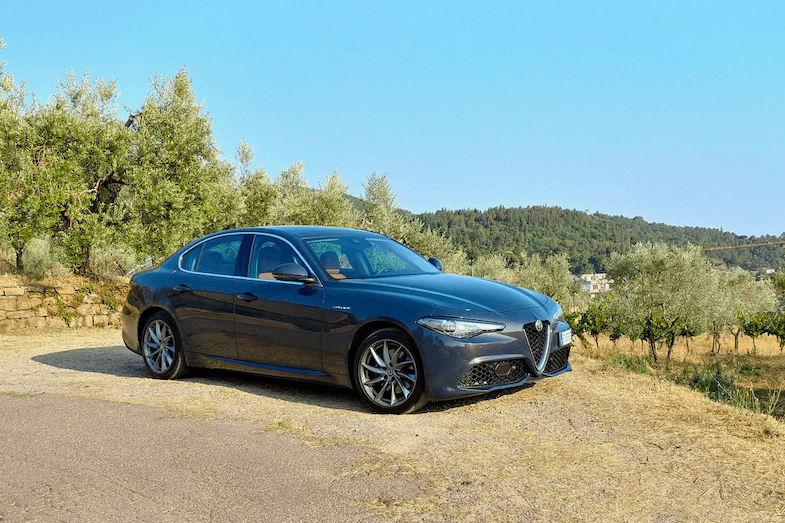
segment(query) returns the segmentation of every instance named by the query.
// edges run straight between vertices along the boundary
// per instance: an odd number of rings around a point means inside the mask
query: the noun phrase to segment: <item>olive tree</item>
[[[554,299],[567,309],[573,303],[585,302],[585,292],[582,297],[579,286],[575,281],[570,271],[568,256],[564,253],[551,255],[543,259],[536,253],[529,256],[522,253],[521,260],[515,268],[517,279],[519,285],[542,293]]]
[[[219,158],[220,153],[212,136],[212,120],[196,99],[187,70],[183,69],[172,78],[157,75],[140,110],[131,116],[125,124],[133,133],[129,156],[129,186],[123,195],[124,233],[137,251],[155,259],[165,257],[189,241],[204,234],[235,226],[240,209],[234,183],[235,178],[233,166]]]
[[[676,338],[693,319],[700,316],[711,300],[711,291],[716,285],[716,273],[708,261],[697,247],[682,248],[658,243],[636,244],[625,254],[613,253],[609,262],[609,275],[614,281],[613,315],[631,339],[639,338],[648,341],[652,357],[658,362],[657,342],[664,342],[668,348],[666,361],[670,361],[673,346]]]
[[[599,296],[592,300],[586,309],[581,313],[580,318],[576,327],[577,332],[584,333],[588,333],[595,339],[595,345],[599,350],[599,335],[612,329],[612,321],[609,313],[610,295]]]
[[[776,308],[776,299],[771,282],[767,280],[757,281],[751,272],[739,268],[734,268],[727,272],[719,273],[716,296],[716,300],[712,304],[711,329],[714,335],[718,350],[719,337],[722,327],[726,328],[734,337],[734,354],[738,354],[739,337],[745,331],[745,325],[749,333],[753,335],[754,344],[757,350],[755,339],[760,335],[758,331],[764,314]]]
[[[491,254],[478,257],[471,266],[471,275],[473,276],[496,280],[505,283],[512,284],[518,282],[518,277],[515,273],[514,268],[511,268],[506,257],[500,254]]]
[[[34,100],[26,106],[23,90],[15,87],[7,76],[2,79],[3,90],[7,93],[0,106],[0,147],[3,151],[1,164],[3,197],[0,207],[7,239],[17,253],[17,268],[23,269],[22,254],[28,243],[35,237],[46,236],[56,242],[66,254],[69,265],[88,271],[91,255],[98,238],[109,236],[111,229],[106,222],[107,212],[125,181],[129,136],[117,117],[117,81],[99,79],[92,82],[88,73],[78,80],[72,71],[65,79],[57,80],[57,93],[44,105]]]
[[[771,314],[776,311],[776,297],[771,280],[765,279],[758,281],[754,280],[743,289],[741,302],[737,304],[738,329],[753,339],[753,354],[757,354],[757,338],[767,330]],[[738,352],[738,340],[734,351]]]
[[[320,183],[316,189],[310,187],[304,176],[304,165],[298,162],[281,172],[280,176],[273,182],[273,199],[271,204],[270,217],[271,223],[285,225],[319,225],[343,227],[351,227],[356,225],[358,217],[346,195],[347,187],[341,179],[339,173],[335,172]]]
[[[237,182],[237,188],[239,209],[236,223],[237,227],[260,226],[270,224],[272,204],[275,198],[275,187],[263,168],[252,169],[251,162],[254,156],[254,151],[246,141],[242,141],[239,145],[235,157],[238,162],[239,178]]]

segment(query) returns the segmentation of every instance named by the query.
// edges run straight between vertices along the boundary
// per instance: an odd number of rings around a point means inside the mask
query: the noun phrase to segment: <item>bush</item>
[[[631,372],[643,375],[650,375],[651,373],[652,357],[648,355],[638,356],[628,356],[624,354],[619,354],[610,357],[604,361],[606,366],[612,366]]]
[[[91,272],[97,275],[107,275],[122,276],[138,266],[140,261],[137,255],[128,248],[116,245],[104,246],[93,245],[90,252],[89,267]]]
[[[687,365],[683,370],[680,376],[675,378],[676,383],[687,386],[702,393],[712,400],[730,402],[733,393],[737,390],[735,375],[730,371],[724,368],[722,364],[718,362],[713,362],[701,367],[694,365]]]
[[[34,279],[41,279],[47,275],[60,275],[73,269],[64,262],[63,253],[61,249],[54,245],[50,238],[46,237],[40,237],[30,241],[25,248],[22,255],[22,261],[25,272],[29,273]]]

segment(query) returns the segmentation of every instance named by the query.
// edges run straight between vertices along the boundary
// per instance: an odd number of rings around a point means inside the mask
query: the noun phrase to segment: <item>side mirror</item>
[[[307,284],[311,284],[316,282],[315,278],[310,275],[304,267],[294,263],[287,263],[276,266],[271,273],[276,280],[292,282],[298,282]]]
[[[444,265],[438,258],[432,257],[428,259],[429,262],[439,270],[443,272],[444,268]]]

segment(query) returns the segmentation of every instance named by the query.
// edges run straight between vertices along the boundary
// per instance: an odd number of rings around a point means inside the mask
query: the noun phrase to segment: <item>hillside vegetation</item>
[[[567,253],[571,269],[575,274],[607,271],[607,263],[612,252],[625,252],[635,243],[658,242],[684,247],[691,244],[704,248],[762,243],[785,239],[785,232],[778,237],[769,235],[746,237],[717,229],[694,227],[680,227],[648,222],[641,217],[629,218],[596,213],[592,214],[555,207],[536,206],[515,208],[495,207],[482,212],[476,209],[458,210],[445,210],[417,215],[427,226],[443,232],[466,252],[472,260],[489,253],[505,253],[514,258],[523,253],[536,253],[543,257],[556,253]],[[784,248],[780,245],[710,252],[712,258],[720,260],[729,266],[738,266],[750,271],[766,267],[777,268],[782,260]]]

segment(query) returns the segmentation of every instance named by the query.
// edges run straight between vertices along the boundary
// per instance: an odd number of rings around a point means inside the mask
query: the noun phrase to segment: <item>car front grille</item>
[[[504,360],[480,363],[475,365],[460,378],[457,387],[465,389],[473,389],[491,387],[497,385],[508,384],[517,382],[523,379],[527,374],[522,360]],[[505,372],[509,368],[509,372]]]
[[[548,323],[543,322],[542,330],[538,331],[537,330],[534,323],[525,324],[523,329],[526,335],[531,351],[533,359],[533,364],[539,367],[543,352],[545,349],[549,333]]]
[[[551,353],[549,356],[544,372],[547,373],[554,373],[560,371],[566,367],[568,362],[571,346],[566,346],[565,348]]]

